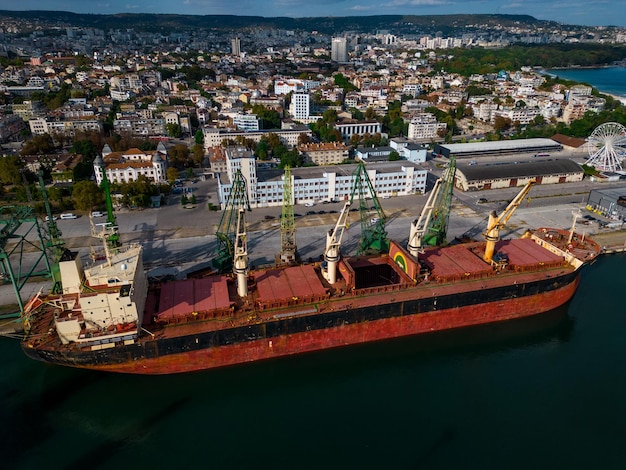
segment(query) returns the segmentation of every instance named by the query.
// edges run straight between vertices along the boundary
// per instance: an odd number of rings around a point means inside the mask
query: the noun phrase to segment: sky
[[[626,26],[626,9],[624,0],[303,0],[114,0],[20,0],[19,5],[5,0],[0,0],[0,9],[15,10],[56,10],[80,13],[108,14],[117,13],[165,13],[207,15],[220,15],[225,14],[272,17],[280,16],[295,17],[340,16],[355,16],[385,14],[399,14],[430,15],[479,13],[496,14],[526,14],[542,20],[550,20],[566,24],[597,26]]]

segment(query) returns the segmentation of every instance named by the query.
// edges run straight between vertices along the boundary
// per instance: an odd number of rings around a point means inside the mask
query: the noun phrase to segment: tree
[[[363,112],[362,112],[356,108],[353,107],[348,110],[352,113],[351,114],[352,118],[357,120],[360,121],[364,120],[364,116]]]
[[[303,159],[297,149],[293,149],[290,151],[286,151],[281,155],[280,160],[280,167],[285,168],[286,166],[293,167],[301,167],[303,163]]]
[[[282,143],[279,136],[275,133],[270,133],[266,136],[267,138],[267,143],[272,150],[275,151]]]
[[[267,160],[268,158],[268,144],[266,139],[262,138],[257,145],[254,151],[254,153],[259,160]]]
[[[201,145],[204,143],[204,135],[203,131],[199,129],[195,134],[195,143]]]
[[[75,140],[70,149],[71,152],[82,155],[85,160],[91,161],[95,158],[98,153],[98,150],[95,145],[91,140],[87,139],[82,139],[80,140]]]
[[[179,138],[182,134],[182,130],[180,125],[176,123],[170,123],[166,124],[166,130],[168,134],[170,137]]]
[[[168,150],[169,160],[170,158],[170,163],[174,166],[181,168],[189,165],[189,159],[188,161],[189,153],[189,149],[186,145],[178,144]]]
[[[304,133],[300,133],[298,137],[298,145],[307,144],[311,142],[311,139],[309,135]]]
[[[277,111],[268,108],[262,105],[253,105],[252,113],[262,120],[261,121],[262,129],[279,129],[281,126],[281,119],[280,115]]]
[[[398,152],[394,150],[390,152],[388,160],[391,161],[397,161],[401,159],[401,158]]]
[[[0,158],[0,181],[4,184],[10,184],[21,185],[22,183],[21,171],[24,165],[20,158],[16,155],[7,155]]]
[[[94,181],[80,181],[75,184],[73,189],[72,196],[75,206],[79,210],[89,211],[96,207],[101,206],[104,202],[104,193]]]
[[[349,81],[342,73],[336,73],[333,78],[335,85],[339,86],[340,87],[344,90],[344,93],[349,93],[347,92],[358,90],[358,88],[350,82]]]
[[[173,167],[169,167],[166,171],[166,177],[169,183],[173,185],[178,177],[179,177],[179,173],[177,169]]]
[[[192,153],[193,157],[192,158],[194,166],[200,167],[201,166],[204,159],[204,149],[203,145],[199,144],[195,144],[192,148]]]
[[[502,116],[496,116],[494,120],[494,129],[498,132],[509,129],[511,125],[511,122],[509,118],[506,118]]]
[[[21,155],[31,155],[51,153],[54,151],[55,147],[52,137],[48,133],[41,135],[36,135],[26,142],[20,152]]]
[[[372,107],[368,107],[365,112],[364,116],[365,120],[371,121],[376,119],[376,115],[377,116],[375,111]]]

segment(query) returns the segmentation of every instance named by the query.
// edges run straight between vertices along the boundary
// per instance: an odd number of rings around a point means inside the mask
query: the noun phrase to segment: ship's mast
[[[499,232],[502,227],[504,227],[524,198],[527,195],[535,181],[533,179],[527,183],[517,195],[509,204],[499,217],[494,210],[489,215],[488,227],[484,235],[486,240],[485,252],[483,259],[488,263],[492,263],[496,243],[499,239]]]
[[[327,266],[324,276],[331,285],[336,283],[337,273],[337,265],[340,258],[340,248],[342,239],[345,231],[349,226],[347,218],[349,214],[350,202],[346,202],[342,210],[335,226],[327,232],[326,245],[324,256]]]
[[[239,208],[238,212],[236,233],[234,251],[233,266],[233,271],[236,277],[237,283],[237,290],[240,297],[246,297],[248,294],[247,284],[248,266],[248,257],[246,236],[245,223],[245,209]]]
[[[580,209],[572,211],[573,220],[568,239],[568,244],[570,244],[571,243],[574,236],[576,227],[577,219],[581,217],[582,215]]]

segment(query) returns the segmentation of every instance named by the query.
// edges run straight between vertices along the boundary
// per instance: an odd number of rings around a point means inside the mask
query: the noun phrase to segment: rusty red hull
[[[561,283],[560,287],[537,294],[449,308],[416,314],[393,316],[376,320],[353,323],[254,340],[216,347],[209,347],[170,353],[163,351],[153,352],[154,357],[138,357],[117,362],[99,363],[93,359],[87,364],[72,360],[70,356],[66,356],[67,361],[55,361],[48,357],[49,362],[64,362],[75,367],[136,374],[168,374],[203,370],[322,350],[375,341],[498,322],[537,315],[555,309],[569,301],[575,293],[579,280],[579,273],[570,273],[568,279]]]

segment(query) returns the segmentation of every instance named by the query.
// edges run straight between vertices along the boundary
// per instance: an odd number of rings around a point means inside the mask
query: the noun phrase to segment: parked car
[[[76,219],[77,217],[78,216],[73,213],[62,213],[60,216],[61,219]]]
[[[91,213],[91,217],[93,218],[97,218],[102,217],[105,215],[103,212],[99,211],[94,211]]]
[[[310,202],[308,202],[304,204],[306,208],[307,207],[313,207],[314,205],[314,203]]]
[[[53,215],[52,217],[52,221],[53,220],[55,221],[59,219],[57,217]],[[45,221],[49,221],[49,217],[47,215],[45,218]]]

